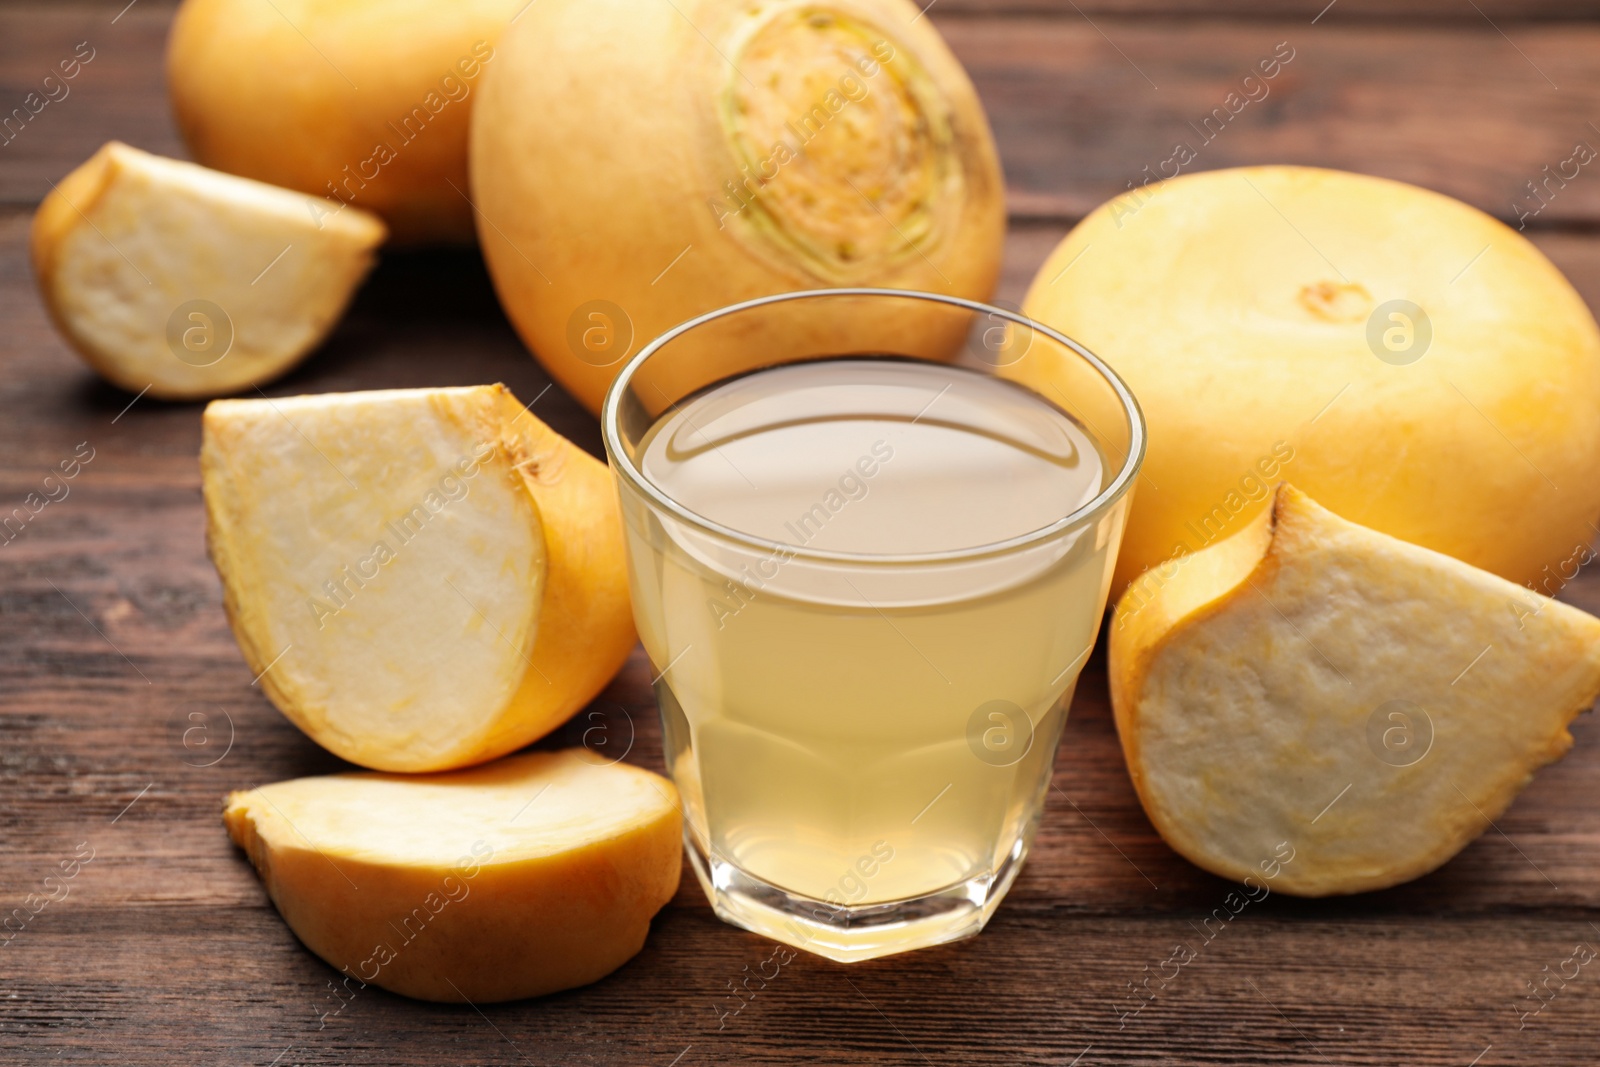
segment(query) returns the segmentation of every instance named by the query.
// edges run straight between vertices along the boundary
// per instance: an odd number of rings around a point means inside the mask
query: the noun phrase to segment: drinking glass
[[[1137,403],[1123,382],[1084,346],[1014,311],[946,296],[901,290],[837,289],[790,293],[742,302],[690,320],[649,343],[622,368],[603,405],[602,428],[621,497],[634,615],[654,672],[667,764],[682,796],[690,862],[719,918],[836,961],[860,960],[975,935],[990,918],[1020,869],[1038,826],[1072,689],[1098,633],[1146,433]],[[851,405],[850,374],[888,376],[931,368],[950,380],[919,412],[892,398],[888,424],[909,430],[923,419],[972,434],[977,464],[992,440],[1027,450],[1075,433],[1101,472],[1078,503],[979,544],[939,544],[941,524],[1003,529],[1012,500],[1019,516],[1039,509],[1022,487],[1008,498],[1000,470],[970,470],[950,483],[925,522],[896,525],[895,502],[919,487],[900,484],[917,465],[912,444],[876,444],[846,468],[817,449],[815,523],[850,521],[879,539],[871,551],[842,550],[810,541],[811,524],[795,521],[795,475],[806,475],[806,450],[780,457],[786,490],[762,489],[767,473],[751,474],[736,503],[754,522],[702,514],[651,466],[652,441],[669,427],[686,448],[768,469],[747,438],[755,417],[731,402],[707,410],[703,398],[769,370],[768,383],[844,373],[843,408]],[[779,387],[763,401],[767,423],[781,424],[785,394]],[[964,499],[963,485],[985,489],[981,506]],[[787,526],[764,520],[768,508],[785,509]],[[858,395],[899,396],[868,383]]]

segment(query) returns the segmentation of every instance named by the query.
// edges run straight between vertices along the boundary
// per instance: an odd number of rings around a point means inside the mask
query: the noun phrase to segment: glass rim
[[[601,412],[601,432],[615,472],[655,506],[687,524],[722,539],[790,558],[873,565],[930,564],[962,561],[1009,553],[1047,541],[1102,515],[1129,490],[1143,462],[1147,441],[1145,422],[1138,401],[1120,376],[1085,346],[1034,319],[991,304],[937,293],[893,288],[847,287],[790,291],[737,302],[688,319],[656,337],[625,363],[606,393]],[[651,481],[631,460],[622,443],[619,416],[621,395],[644,362],[681,335],[723,317],[774,304],[804,299],[850,297],[890,297],[928,301],[999,317],[1042,334],[1087,362],[1113,389],[1131,426],[1127,456],[1115,475],[1093,498],[1064,516],[1044,526],[1003,540],[955,550],[900,554],[843,552],[808,548],[761,537],[721,524],[684,506]],[[1015,382],[1064,412],[1072,415],[1022,382]],[[661,418],[681,404],[682,398],[671,403]]]

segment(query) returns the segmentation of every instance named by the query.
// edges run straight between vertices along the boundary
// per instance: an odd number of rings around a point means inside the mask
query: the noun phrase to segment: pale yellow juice
[[[657,686],[672,771],[683,792],[693,844],[714,866],[724,862],[776,889],[825,904],[813,916],[829,922],[829,909],[904,901],[968,883],[970,892],[1002,891],[1030,840],[1072,688],[1098,630],[1114,541],[1107,524],[1095,524],[1020,551],[971,553],[1056,523],[1097,496],[1107,475],[1101,451],[1081,425],[1017,385],[952,366],[889,359],[843,359],[770,368],[713,387],[673,407],[645,436],[637,455],[643,475],[694,514],[767,544],[746,543],[648,510],[625,499],[636,615],[647,650],[663,673]]]

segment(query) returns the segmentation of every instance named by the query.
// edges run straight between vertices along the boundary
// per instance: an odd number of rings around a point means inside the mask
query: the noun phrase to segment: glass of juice
[[[970,936],[983,928],[1019,871],[1039,822],[1072,689],[1097,636],[1145,434],[1137,403],[1116,375],[1084,347],[1011,311],[931,293],[834,288],[742,302],[695,319],[656,339],[626,364],[607,396],[601,420],[624,511],[634,617],[653,668],[669,769],[682,794],[690,860],[718,916],[736,925],[841,962],[864,959]]]

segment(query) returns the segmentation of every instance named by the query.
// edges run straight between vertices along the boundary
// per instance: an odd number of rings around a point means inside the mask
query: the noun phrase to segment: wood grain
[[[295,943],[219,825],[225,791],[342,766],[289,725],[260,695],[225,626],[216,577],[204,555],[198,473],[199,407],[137,400],[99,384],[54,335],[33,291],[26,262],[27,206],[106,136],[177,152],[159,88],[163,6],[144,0],[113,26],[103,5],[0,7],[0,91],[13,93],[77,39],[106,43],[72,95],[0,156],[0,385],[0,514],[82,441],[96,454],[70,491],[0,549],[0,913],[18,905],[82,841],[96,858],[0,952],[0,1062],[161,1064],[908,1064],[1573,1064],[1593,1062],[1600,974],[1586,968],[1535,1016],[1520,1017],[1526,982],[1558,968],[1577,942],[1600,943],[1600,724],[1581,719],[1573,753],[1541,775],[1499,823],[1439,873],[1386,893],[1312,903],[1272,897],[1247,909],[1210,943],[1196,928],[1230,888],[1177,858],[1154,834],[1131,792],[1110,720],[1101,655],[1087,666],[1061,748],[1043,826],[1028,866],[987,932],[966,943],[847,968],[803,955],[733,1015],[728,986],[768,955],[768,943],[717,922],[691,879],[658,918],[645,952],[603,983],[543,1000],[480,1010],[415,1004],[370,988],[339,1009],[328,968]],[[1534,79],[1498,54],[1494,34],[1455,24],[1433,31],[1407,26],[1333,26],[1296,57],[1280,113],[1248,114],[1215,147],[1263,157],[1290,148],[1494,201],[1500,181],[1548,151],[1563,124],[1594,104],[1594,26],[1525,26],[1516,41],[1573,85],[1546,103]],[[1281,18],[1174,24],[1153,16],[1194,10],[1182,2],[1085,5],[1085,11],[1149,12],[1102,28],[1163,84],[1158,99],[1098,33],[1070,19],[959,17],[941,23],[985,92],[1022,210],[1009,242],[1001,297],[1015,302],[1066,225],[1165,136],[1160,125],[1210,96],[1277,34]],[[545,377],[501,317],[475,252],[389,255],[327,347],[270,394],[505,381],[555,427],[598,454],[596,424]],[[1600,252],[1587,176],[1533,237],[1600,307]],[[625,710],[637,731],[630,760],[660,768],[660,733],[640,652],[596,704]],[[1180,942],[1197,955],[1135,1015],[1132,994]],[[1586,571],[1564,597],[1600,612],[1600,576]],[[207,716],[204,739],[188,734],[190,711]],[[1392,4],[1395,13],[1437,12],[1442,4]]]
[[[1600,28],[1590,25],[1522,27],[1513,44],[1489,27],[1368,26],[1135,22],[1118,24],[1043,19],[949,20],[941,26],[980,90],[1003,153],[1012,216],[1075,218],[1151,175],[1159,177],[1180,142],[1196,153],[1187,171],[1264,163],[1294,163],[1372,173],[1434,188],[1509,221],[1540,206],[1524,185],[1567,160],[1579,140],[1600,147],[1600,60]],[[1586,180],[1581,176],[1548,196],[1532,225],[1590,225],[1600,211],[1600,180]],[[1246,86],[1244,79],[1281,48],[1294,54],[1274,79]],[[1237,116],[1205,127],[1206,116],[1231,107]],[[1242,105],[1248,90],[1260,99]]]

